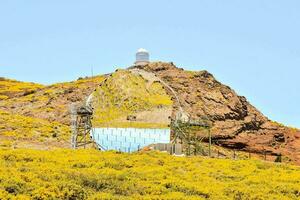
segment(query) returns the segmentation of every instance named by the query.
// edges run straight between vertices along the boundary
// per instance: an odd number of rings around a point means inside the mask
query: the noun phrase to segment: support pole
[[[71,148],[74,149],[76,148],[76,144],[77,132],[77,117],[76,108],[74,104],[73,103],[70,107],[71,117],[71,129],[72,133],[71,140]]]

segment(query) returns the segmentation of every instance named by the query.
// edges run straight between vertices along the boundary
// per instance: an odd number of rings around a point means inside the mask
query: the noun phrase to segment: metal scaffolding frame
[[[95,145],[95,143],[93,140],[93,131],[91,119],[92,119],[93,111],[91,107],[86,105],[77,107],[73,104],[71,107],[71,128],[72,132],[71,143],[71,147],[74,149],[82,148],[87,148],[88,145]]]
[[[212,126],[207,119],[202,119],[197,121],[193,120],[191,120],[190,116],[183,114],[180,112],[178,112],[174,120],[172,120],[171,125],[173,133],[173,138],[172,142],[173,144],[177,144],[179,143],[185,146],[184,150],[183,150],[186,155],[193,155],[204,154],[204,150],[201,143],[206,138],[208,138],[208,156],[212,157],[211,156],[211,147],[212,143],[211,128]],[[202,128],[206,130],[207,132],[207,136],[203,136],[195,135],[191,129],[193,128],[193,127],[197,129]]]

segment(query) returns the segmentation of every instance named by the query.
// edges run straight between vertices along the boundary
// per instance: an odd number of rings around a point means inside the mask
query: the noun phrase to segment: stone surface
[[[176,98],[173,92],[167,89],[169,95],[173,96],[173,100],[179,99],[174,104],[172,117],[174,118],[182,106],[183,111],[189,115],[192,120],[207,119],[213,124],[212,130],[213,142],[219,145],[225,147],[260,153],[267,151],[272,154],[276,154],[281,153],[289,158],[294,162],[300,164],[300,132],[299,130],[283,126],[270,120],[249,103],[245,97],[237,95],[234,90],[227,86],[222,84],[215,79],[212,74],[206,71],[192,72],[183,70],[177,67],[172,63],[154,62],[144,67],[145,70],[152,72],[174,90],[177,96]]]
[[[273,154],[277,154],[281,153],[295,163],[300,164],[300,131],[281,125],[270,120],[249,103],[246,98],[238,95],[229,87],[220,83],[208,71],[191,72],[178,68],[172,63],[155,62],[138,68],[149,73],[145,73],[131,68],[131,72],[141,76],[147,80],[146,88],[158,81],[164,82],[164,88],[173,101],[173,105],[171,118],[174,119],[178,112],[181,112],[182,119],[190,118],[195,121],[203,119],[208,119],[213,125],[212,129],[213,141],[216,144],[224,147],[260,153],[267,151]],[[0,109],[13,114],[17,114],[46,120],[50,122],[59,122],[67,125],[70,123],[69,106],[73,103],[79,104],[84,102],[93,91],[98,87],[106,85],[109,81],[103,81],[112,75],[107,75],[85,79],[81,79],[73,82],[56,84],[50,86],[36,87],[36,90],[31,90],[34,85],[29,84],[31,89],[28,91],[28,84],[21,84],[22,88],[15,82],[5,82],[5,85],[8,89],[3,90],[2,96],[17,86],[22,93],[5,96],[5,99],[0,100]],[[157,123],[158,117],[169,118],[169,110],[159,105],[156,111],[152,115],[150,110],[145,110],[133,114],[139,119],[153,123]],[[127,115],[120,120],[126,120]],[[2,78],[2,83],[7,80]],[[7,128],[6,124],[0,124]],[[125,84],[120,82],[120,86]]]

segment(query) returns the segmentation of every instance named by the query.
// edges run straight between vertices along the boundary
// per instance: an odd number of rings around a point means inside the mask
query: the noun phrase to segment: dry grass
[[[131,126],[136,127],[150,127],[154,124],[154,127],[167,127],[169,123],[169,118],[172,102],[170,98],[166,93],[161,84],[157,82],[152,82],[151,84],[141,76],[126,70],[119,70],[114,73],[105,81],[101,85],[94,93],[93,101],[93,105],[95,109],[93,124],[99,127],[108,126],[127,127]],[[156,116],[154,112],[161,113],[161,110],[168,111],[167,115],[159,115],[159,121],[153,118]],[[128,115],[133,115],[137,117],[136,121],[126,121]],[[151,111],[154,117],[146,118],[143,112]]]

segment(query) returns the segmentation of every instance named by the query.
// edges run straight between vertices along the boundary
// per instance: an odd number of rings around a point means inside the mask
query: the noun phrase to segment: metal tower
[[[93,135],[91,119],[92,119],[93,111],[91,107],[85,105],[83,106],[77,107],[73,104],[71,107],[71,126],[72,132],[71,145],[73,149],[81,148],[81,147],[85,148],[90,144],[94,144],[94,143],[92,135]]]

